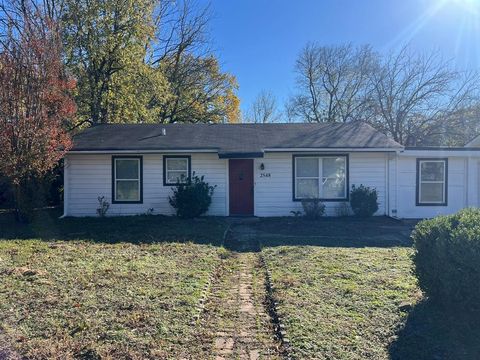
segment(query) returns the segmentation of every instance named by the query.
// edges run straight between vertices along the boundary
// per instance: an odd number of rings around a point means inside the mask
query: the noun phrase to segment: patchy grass
[[[226,251],[221,246],[226,224],[221,218],[204,218],[197,220],[186,220],[163,216],[141,216],[110,218],[73,218],[59,219],[61,212],[58,208],[37,212],[33,223],[22,225],[15,223],[12,212],[0,212],[0,358],[17,355],[35,359],[60,359],[71,358],[94,359],[129,359],[194,358],[198,347],[203,345],[196,338],[196,328],[190,325],[207,279]]]
[[[301,359],[387,359],[389,355],[389,345],[395,338],[396,332],[408,316],[408,311],[421,297],[411,272],[410,248],[403,247],[379,248],[370,247],[356,248],[309,246],[278,246],[263,249],[263,252],[275,286],[274,295],[279,304],[279,311],[283,318],[288,336],[291,341],[294,357]]]
[[[222,245],[223,234],[227,226],[223,218],[207,217],[196,219],[182,219],[172,216],[151,215],[98,218],[92,217],[59,219],[62,213],[60,209],[50,209],[37,212],[33,222],[29,224],[16,224],[12,212],[6,212],[0,213],[0,239],[22,239],[61,240],[85,240],[97,242],[115,243],[117,242],[148,243],[163,241],[180,242],[192,242],[216,245]]]
[[[49,242],[34,240],[0,241],[0,345],[9,346],[5,351],[21,354],[33,359],[74,358],[139,359],[194,357],[195,349],[191,340],[196,328],[190,325],[203,288],[209,275],[219,260],[219,253],[222,249],[206,245],[165,243],[136,245],[127,243],[107,244],[81,241]]]

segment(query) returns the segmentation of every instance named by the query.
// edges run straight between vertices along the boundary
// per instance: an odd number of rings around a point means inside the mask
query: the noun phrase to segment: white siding
[[[447,206],[416,206],[416,176],[417,178],[416,167],[417,157],[411,156],[400,155],[397,160],[397,174],[398,184],[396,189],[397,203],[397,216],[400,218],[428,218],[443,214],[450,214],[470,205],[477,205],[467,203],[467,170],[468,158],[464,157],[448,157],[448,197]],[[429,156],[419,156],[422,158],[432,158],[436,157],[434,152]],[[476,194],[471,194],[472,198],[476,199]],[[446,156],[437,156],[441,158]]]
[[[66,183],[67,195],[66,204],[66,216],[95,216],[98,205],[97,196],[104,196],[111,203],[112,191],[112,179],[111,175],[112,163],[112,155],[85,155],[69,154],[66,164],[67,168]],[[163,154],[143,154],[143,204],[110,204],[108,215],[127,215],[142,214],[153,208],[155,214],[172,214],[173,210],[167,201],[172,192],[171,186],[163,187]],[[192,170],[198,175],[204,175],[207,182],[216,186],[210,209],[207,215],[227,215],[226,206],[226,191],[227,187],[226,168],[226,160],[218,159],[218,154],[191,154],[191,160]]]
[[[401,218],[427,218],[442,214],[450,214],[468,206],[478,206],[480,201],[480,157],[476,154],[468,154],[461,152],[449,153],[433,151],[423,152],[406,150],[400,154],[376,152],[349,152],[349,185],[365,185],[377,189],[379,198],[379,210],[376,215],[389,215]],[[65,164],[65,214],[71,216],[95,216],[98,205],[97,196],[104,196],[111,203],[112,190],[111,165],[112,154],[96,155],[68,154]],[[254,215],[259,216],[292,216],[291,211],[302,210],[300,202],[293,201],[292,157],[293,153],[279,153],[269,152],[262,158],[254,159]],[[142,214],[153,208],[155,214],[172,214],[173,210],[168,203],[168,198],[171,194],[171,187],[163,187],[163,154],[143,154],[143,204],[112,204],[107,215],[125,215]],[[428,157],[448,157],[448,206],[416,206],[416,159]],[[216,186],[212,203],[208,215],[228,216],[228,160],[218,158],[218,154],[191,154],[192,162],[192,171],[199,175],[204,175],[207,182]],[[327,215],[336,215],[341,202],[325,202],[327,209]],[[261,177],[261,173],[269,173],[270,177]],[[259,170],[263,162],[265,169]]]
[[[264,158],[255,159],[254,165],[255,187],[255,216],[290,216],[292,211],[302,210],[301,203],[293,200],[292,153],[266,153]],[[358,185],[363,184],[377,189],[379,197],[379,210],[377,215],[382,215],[386,213],[386,179],[387,177],[386,166],[387,153],[359,153],[349,153],[349,167],[350,187],[354,184]],[[325,202],[327,215],[336,215],[340,202]],[[271,177],[261,177],[261,173],[269,173]],[[262,162],[266,168],[263,171],[259,169]]]

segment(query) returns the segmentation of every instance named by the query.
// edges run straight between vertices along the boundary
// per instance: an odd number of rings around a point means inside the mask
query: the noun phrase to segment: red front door
[[[253,166],[253,159],[229,159],[229,205],[230,215],[234,216],[237,215],[245,216],[254,214],[254,197]]]

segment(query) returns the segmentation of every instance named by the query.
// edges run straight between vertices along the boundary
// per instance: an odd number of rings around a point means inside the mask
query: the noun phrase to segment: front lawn
[[[48,242],[36,240],[25,240],[11,241],[0,241],[0,353],[21,354],[33,359],[73,358],[104,359],[176,358],[193,356],[195,349],[191,342],[196,327],[190,325],[203,288],[214,267],[218,262],[221,249],[209,245],[164,243],[138,245],[125,243],[109,244],[80,241],[60,242]]]
[[[380,247],[403,246],[410,246],[412,243],[409,237],[413,224],[407,224],[391,218],[385,217],[360,218],[354,217],[324,217],[317,221],[313,221],[300,217],[279,217],[275,218],[264,218],[252,225],[256,231],[259,239],[263,245],[273,246],[290,245],[340,246],[345,247],[376,246]]]
[[[54,209],[46,211],[38,211],[32,224],[16,224],[11,212],[0,213],[0,358],[27,356],[31,359],[63,359],[70,358],[93,359],[130,359],[195,358],[197,346],[205,346],[197,338],[197,327],[191,325],[205,285],[225,251],[221,246],[226,223],[220,218],[203,218],[196,220],[182,220],[175,217],[157,216],[140,216],[109,218],[74,218],[58,219],[62,211]]]
[[[58,219],[63,214],[59,208],[36,212],[32,224],[16,224],[12,212],[0,212],[0,239],[18,239],[65,240],[85,240],[110,243],[122,242],[141,243],[149,243],[161,241],[182,242],[192,241],[196,243],[222,245],[223,234],[227,226],[223,218],[207,217],[191,220],[178,218],[173,216],[151,215],[100,218],[96,217],[68,217],[64,219]]]
[[[337,247],[309,246],[280,246],[263,248],[263,253],[275,287],[273,295],[279,304],[279,312],[283,317],[287,335],[291,342],[292,351],[295,358],[304,359],[389,359],[389,345],[395,338],[396,332],[407,318],[408,312],[420,298],[415,279],[411,273],[410,248],[402,247],[379,248],[371,247],[341,247],[342,243],[338,240]]]

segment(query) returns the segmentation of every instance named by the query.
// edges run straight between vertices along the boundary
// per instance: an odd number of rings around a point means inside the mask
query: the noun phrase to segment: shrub
[[[368,217],[373,215],[378,209],[378,197],[376,189],[361,185],[357,188],[354,184],[350,193],[350,204],[353,212],[356,216],[363,217]]]
[[[108,210],[109,210],[110,204],[106,199],[105,201],[105,196],[100,196],[97,198],[99,205],[99,206],[96,210],[98,216],[101,217],[105,217]]]
[[[415,228],[412,234],[415,249],[413,257],[415,268],[415,273],[418,279],[420,287],[431,300],[449,307],[480,311],[480,209],[465,209],[456,214],[448,216],[440,216],[433,219],[420,222]]]
[[[323,216],[325,212],[325,205],[317,198],[312,198],[314,199],[302,200],[302,206],[304,211],[304,215],[307,219],[316,220]]]
[[[211,203],[212,197],[215,187],[210,185],[204,181],[204,176],[198,177],[193,172],[193,176],[186,179],[185,183],[176,185],[173,189],[173,195],[169,199],[169,203],[176,211],[177,216],[184,218],[192,218],[197,217],[207,212]]]

